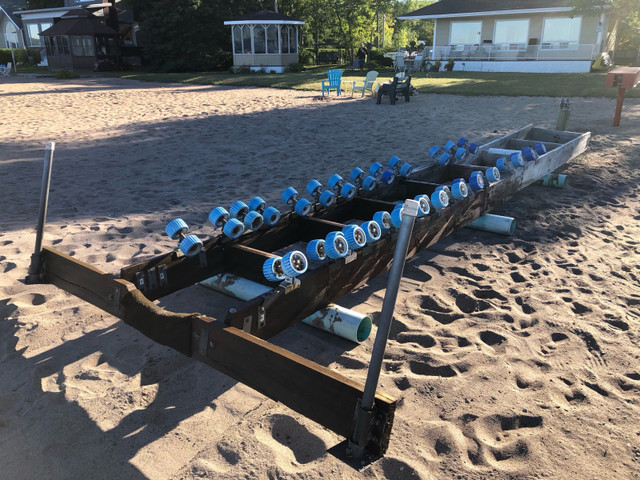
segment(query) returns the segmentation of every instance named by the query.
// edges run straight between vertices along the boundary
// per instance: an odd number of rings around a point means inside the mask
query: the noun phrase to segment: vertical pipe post
[[[619,86],[618,89],[616,106],[614,119],[613,126],[619,126],[621,117],[623,103],[625,95],[626,89],[627,88]]]
[[[418,213],[419,203],[414,200],[407,199],[404,203],[402,221],[395,249],[377,331],[362,398],[356,411],[354,421],[354,430],[353,435],[349,442],[349,453],[355,458],[362,458],[364,454],[364,449],[367,443],[373,414],[372,410],[387,342],[392,322],[393,314],[414,223]]]
[[[53,154],[55,149],[55,142],[47,142],[45,146],[45,151],[39,211],[36,233],[36,239],[34,252],[31,258],[31,262],[26,280],[27,283],[33,283],[37,282],[41,268],[41,260],[40,256],[42,245],[42,241],[46,219],[51,175],[53,158]]]

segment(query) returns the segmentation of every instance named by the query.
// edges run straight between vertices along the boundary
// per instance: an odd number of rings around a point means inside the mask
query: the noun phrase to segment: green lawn
[[[563,74],[488,73],[478,72],[439,72],[429,76],[425,73],[412,74],[412,83],[420,93],[439,93],[474,96],[489,95],[521,96],[525,95],[538,96],[571,97],[579,96],[588,97],[615,97],[618,89],[605,87],[606,73]],[[315,91],[319,92],[321,80],[326,78],[326,72],[329,67],[309,67],[302,73],[268,74],[259,73],[238,74],[214,72],[180,73],[125,72],[108,75],[124,78],[160,82],[174,82],[213,85],[246,86],[268,87]],[[345,70],[343,80],[362,80],[366,74],[351,70]],[[378,78],[384,80],[393,78],[393,70],[381,71]],[[640,88],[627,91],[627,97],[640,97]]]

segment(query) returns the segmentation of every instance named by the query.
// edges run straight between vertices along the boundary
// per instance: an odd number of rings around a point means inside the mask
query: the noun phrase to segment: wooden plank
[[[507,144],[508,139],[519,139],[527,137],[529,133],[533,127],[533,124],[530,124],[516,131],[482,145],[479,147],[479,151],[487,150],[490,148],[506,148],[503,146]]]
[[[521,150],[526,147],[534,148],[539,143],[543,143],[547,151],[547,152],[552,150],[562,145],[561,143],[553,142],[541,142],[537,140],[509,139],[506,148],[509,149]]]
[[[559,130],[538,128],[539,127],[534,127],[527,133],[526,139],[541,142],[547,142],[565,144],[574,140],[582,134],[578,133]]]

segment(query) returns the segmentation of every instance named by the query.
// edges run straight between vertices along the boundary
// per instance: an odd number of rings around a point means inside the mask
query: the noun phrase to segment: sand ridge
[[[354,472],[325,452],[341,439],[329,431],[222,374],[152,342],[110,315],[50,285],[22,285],[33,246],[45,141],[57,142],[45,243],[110,272],[175,248],[162,229],[170,219],[181,215],[203,238],[216,233],[205,218],[213,207],[258,195],[280,209],[279,192],[290,184],[300,191],[311,177],[325,182],[328,176],[396,156],[415,164],[424,163],[428,146],[464,135],[473,140],[486,140],[531,123],[553,128],[560,99],[539,97],[466,97],[422,94],[393,106],[348,97],[317,102],[318,92],[147,83],[97,78],[62,81],[12,78],[0,81],[0,181],[4,190],[0,198],[0,460],[5,478],[91,478],[174,479],[213,478],[385,479],[638,478],[640,454],[640,370],[638,332],[640,317],[640,216],[638,135],[640,102],[627,98],[620,128],[611,127],[615,99],[573,99],[569,130],[593,132],[590,148],[567,168],[569,187],[560,191],[531,186],[496,211],[517,218],[516,233],[510,238],[464,229],[407,261],[380,386],[400,401],[388,456],[362,472]],[[300,324],[272,341],[357,380],[364,380],[374,338],[357,347]],[[338,302],[378,318],[387,279],[384,274]],[[211,297],[195,286],[161,301],[159,305],[178,311],[211,312]]]

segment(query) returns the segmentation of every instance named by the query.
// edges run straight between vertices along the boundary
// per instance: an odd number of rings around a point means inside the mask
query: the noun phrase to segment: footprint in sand
[[[323,457],[326,453],[327,445],[321,438],[313,434],[290,415],[282,414],[274,414],[262,421],[260,429],[256,431],[256,437],[259,441],[273,450],[276,456],[281,458],[280,464],[292,465],[293,461],[303,465]]]

